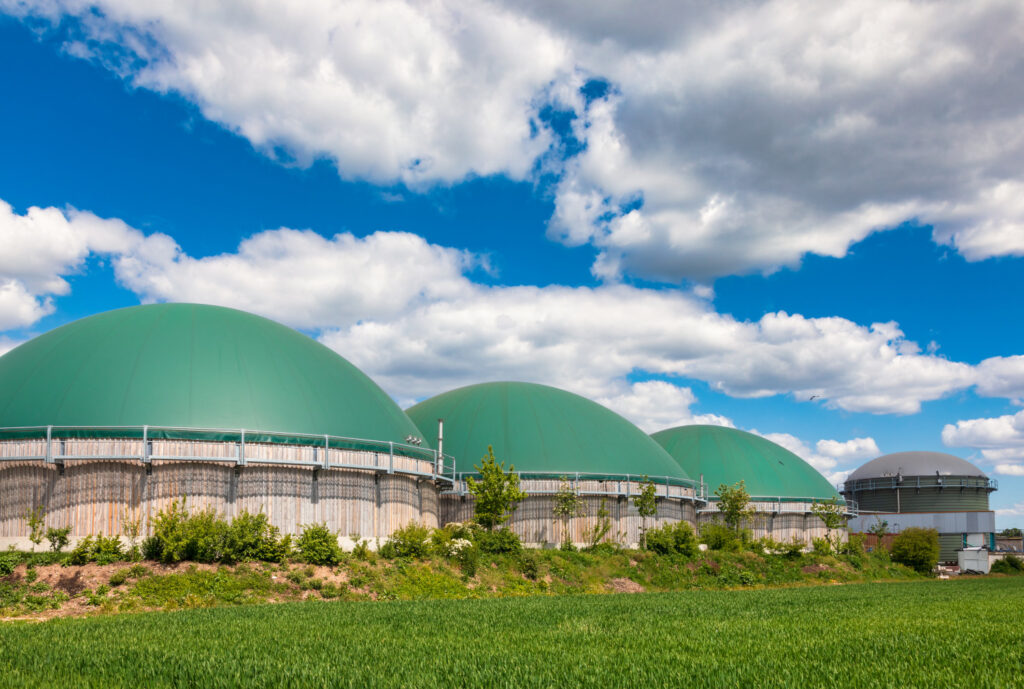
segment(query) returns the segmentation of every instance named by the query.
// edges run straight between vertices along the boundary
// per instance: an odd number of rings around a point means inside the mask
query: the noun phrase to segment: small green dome
[[[444,452],[455,457],[458,473],[472,473],[491,445],[497,459],[523,473],[573,475],[577,472],[609,477],[637,476],[668,477],[686,481],[690,478],[657,443],[626,419],[598,404],[582,397],[553,387],[519,382],[497,382],[473,385],[453,390],[423,401],[406,411],[425,437],[436,442],[439,418],[444,420]]]
[[[747,491],[752,497],[795,499],[826,500],[837,496],[835,490],[821,474],[805,461],[790,451],[760,436],[731,428],[706,425],[689,425],[660,431],[651,435],[692,477],[703,476],[710,497],[721,484],[732,485],[743,480]]]
[[[372,380],[339,355],[305,335],[268,319],[229,308],[190,304],[155,304],[116,310],[81,319],[41,335],[0,357],[0,427],[41,426],[160,426],[194,428],[262,430],[285,433],[329,435],[398,442],[419,432],[405,414]]]

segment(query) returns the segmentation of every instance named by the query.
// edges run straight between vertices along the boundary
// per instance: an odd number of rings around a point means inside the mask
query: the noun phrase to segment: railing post
[[[45,459],[46,463],[53,463],[52,440],[52,425],[47,425],[46,450]]]
[[[142,450],[140,461],[145,464],[150,462],[150,455],[148,443],[148,425],[143,425]]]
[[[240,434],[239,455],[238,453],[237,464],[241,466],[245,465],[245,430],[241,428]]]
[[[387,473],[392,474],[393,473],[394,455],[394,442],[389,440],[389,465]]]
[[[325,452],[323,464],[323,469],[329,469],[330,465],[329,460],[329,436],[325,434]]]

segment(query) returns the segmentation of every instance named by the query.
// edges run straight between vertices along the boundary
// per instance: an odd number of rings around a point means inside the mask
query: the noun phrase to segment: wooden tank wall
[[[72,538],[93,534],[122,535],[125,519],[141,518],[143,535],[149,532],[149,520],[173,501],[184,496],[190,510],[211,508],[229,519],[243,510],[256,513],[262,510],[282,533],[298,533],[302,524],[323,522],[342,536],[358,535],[363,538],[386,538],[393,531],[413,521],[436,527],[438,520],[438,488],[431,480],[414,476],[349,469],[314,470],[309,467],[263,465],[255,464],[239,467],[229,463],[154,460],[150,474],[141,462],[122,460],[83,460],[66,462],[63,476],[55,465],[36,461],[0,463],[0,537],[27,537],[26,512],[42,505],[48,527],[72,527]]]
[[[515,510],[508,524],[526,545],[536,547],[563,542],[562,523],[554,514],[555,497],[551,495],[529,495]],[[632,546],[640,541],[642,521],[632,501],[622,497],[610,496],[603,499],[610,520],[611,528],[604,540]],[[695,525],[696,513],[693,503],[677,499],[663,499],[658,501],[658,515],[647,520],[647,529],[684,520]],[[599,521],[598,513],[601,508],[602,498],[597,496],[583,496],[583,516],[573,517],[569,523],[573,542],[579,545],[588,543],[590,533]],[[441,495],[441,523],[467,522],[473,517],[474,503],[473,496]]]
[[[796,510],[791,504],[788,511],[757,511],[752,518],[743,522],[742,527],[750,530],[752,538],[758,539],[767,537],[782,542],[791,542],[798,539],[810,546],[813,538],[824,538],[827,534],[827,530],[821,519],[809,513],[812,506],[806,504],[807,513]],[[705,511],[698,515],[699,524],[722,523],[720,514],[715,511]],[[847,532],[843,529],[844,539]]]

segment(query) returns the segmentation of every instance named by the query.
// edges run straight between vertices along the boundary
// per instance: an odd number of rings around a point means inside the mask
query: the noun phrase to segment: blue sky
[[[1023,93],[1014,32],[1024,19],[1015,3],[979,2],[973,11],[898,3],[852,2],[845,12],[789,0],[709,8],[656,3],[644,14],[612,2],[589,14],[541,3],[316,4],[284,18],[231,1],[162,8],[127,2],[0,2],[0,202],[0,352],[69,320],[116,307],[152,301],[206,301],[256,311],[308,332],[364,369],[403,404],[481,379],[526,379],[565,387],[603,402],[651,431],[680,423],[726,423],[761,433],[795,450],[834,481],[876,454],[913,449],[944,450],[971,459],[1001,483],[992,500],[1000,527],[1024,526],[1024,324],[1016,296],[1024,292]]]

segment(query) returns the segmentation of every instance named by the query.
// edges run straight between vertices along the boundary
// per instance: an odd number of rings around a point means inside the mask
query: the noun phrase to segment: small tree
[[[562,520],[562,540],[564,549],[572,546],[572,540],[570,530],[572,517],[583,516],[583,499],[577,493],[574,487],[568,480],[566,476],[561,476],[559,489],[555,496],[555,502],[553,510],[555,516]]]
[[[641,528],[641,546],[646,549],[646,526],[647,518],[656,516],[657,512],[657,501],[654,484],[649,479],[645,475],[640,493],[634,497],[634,504],[642,521]]]
[[[122,522],[122,531],[129,543],[129,548],[127,554],[129,561],[136,561],[141,559],[141,555],[138,544],[139,538],[141,534],[141,529],[142,519],[140,515],[133,519],[131,511],[125,508],[123,515]]]
[[[750,497],[745,488],[745,482],[742,480],[731,487],[725,484],[720,484],[714,495],[718,496],[717,507],[726,523],[738,536],[743,519],[748,519],[754,514],[754,510],[748,507],[750,501]]]
[[[815,502],[812,506],[812,513],[822,521],[827,531],[826,537],[834,553],[839,553],[841,546],[841,530],[846,528],[847,520],[845,512],[845,504],[839,502],[834,495],[830,500],[822,502]],[[837,532],[833,539],[833,532]]]
[[[1020,528],[1012,527],[1003,530],[1000,535],[1006,538],[1022,538],[1022,531]]]
[[[915,527],[911,527],[904,530],[895,537],[892,544],[891,557],[893,561],[907,566],[921,573],[927,574],[937,565],[940,552],[939,537],[936,529],[927,529]]]
[[[888,521],[882,519],[876,515],[876,522],[868,528],[868,533],[875,535],[878,540],[878,545],[881,545],[883,538],[889,533],[888,526],[889,525]]]
[[[483,457],[480,465],[475,466],[481,477],[479,481],[471,477],[467,477],[467,488],[475,499],[474,518],[476,522],[490,531],[496,526],[502,524],[508,520],[518,503],[527,496],[521,491],[519,478],[514,472],[514,466],[510,465],[506,473],[503,462],[496,461],[492,446],[488,446],[487,456]]]
[[[32,552],[35,552],[35,547],[42,543],[45,535],[45,509],[40,505],[28,511],[25,516],[29,530],[29,540],[33,543]]]
[[[593,527],[587,531],[586,538],[589,547],[593,548],[600,544],[607,535],[611,529],[610,511],[607,508],[607,502],[606,498],[602,498],[597,513],[597,520]]]
[[[56,528],[52,527],[46,530],[46,538],[49,542],[51,551],[55,553],[61,552],[68,544],[71,527]]]

